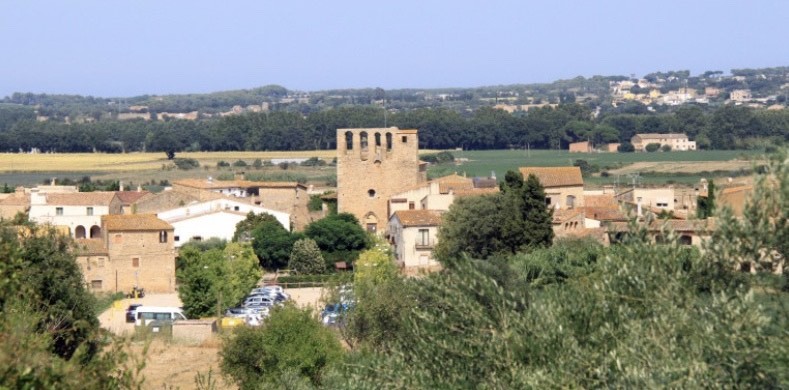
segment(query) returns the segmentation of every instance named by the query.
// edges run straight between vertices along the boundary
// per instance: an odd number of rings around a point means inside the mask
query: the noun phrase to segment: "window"
[[[345,133],[346,149],[348,150],[352,150],[353,148],[353,137],[352,132],[348,131]]]
[[[193,236],[192,239],[194,241],[202,241],[202,237],[200,236]]]
[[[418,231],[418,235],[417,239],[418,241],[418,245],[423,246],[428,246],[429,244],[429,230],[427,229],[419,229]]]
[[[367,232],[374,233],[377,231],[377,224],[373,223],[368,223],[366,227]]]
[[[659,202],[655,204],[657,205],[657,207],[665,208],[668,207],[668,203],[663,203]]]
[[[403,136],[401,137],[402,143],[407,143],[407,136]]]
[[[376,147],[380,147],[382,145],[381,140],[381,134],[379,133],[375,133],[375,145]]]
[[[410,201],[409,204],[409,210],[413,210],[415,209],[415,205],[413,201]]]
[[[546,197],[546,205],[550,206],[551,204],[551,199],[550,197]]]
[[[58,216],[62,216],[64,211],[63,212],[63,207],[56,207],[56,215]]]
[[[180,236],[174,236],[174,240],[175,242],[179,242],[180,240]]]
[[[98,267],[104,267],[105,265],[105,258],[99,258],[98,261]]]
[[[376,191],[373,189],[369,189],[367,193],[370,198],[374,198],[376,194]]]
[[[566,206],[571,209],[574,208],[575,201],[576,197],[572,195],[568,195],[566,199]]]
[[[234,206],[234,211],[239,211],[240,209],[240,207],[238,206]]]
[[[387,151],[391,151],[392,149],[392,134],[388,132],[386,134],[386,149]]]
[[[360,135],[360,139],[361,149],[364,150],[368,148],[368,136],[367,132],[361,132]]]
[[[167,231],[160,231],[159,234],[159,242],[162,243],[167,243],[168,239],[168,236]]]
[[[132,258],[132,267],[136,267],[135,268],[139,267],[140,259],[141,258],[134,257],[136,258]]]
[[[89,217],[90,216],[94,215],[94,211],[93,207],[87,207],[86,209],[86,213]]]
[[[122,243],[122,234],[115,234],[113,238],[113,242],[116,243]]]
[[[102,288],[102,280],[92,280],[90,284],[91,285],[91,289],[97,290],[101,290]]]

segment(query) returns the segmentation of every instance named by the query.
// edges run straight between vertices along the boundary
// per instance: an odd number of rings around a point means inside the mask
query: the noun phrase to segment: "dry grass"
[[[0,154],[0,172],[82,172],[86,171],[97,172],[143,171],[161,169],[162,165],[170,163],[162,152],[154,153],[137,153],[115,154],[93,153],[23,154],[8,153]],[[268,152],[191,152],[177,153],[176,158],[192,158],[198,160],[202,166],[214,166],[221,160],[231,163],[242,159],[250,165],[255,159],[267,160],[286,158],[302,158],[317,157],[328,160],[332,159],[337,155],[335,150],[321,150],[319,151],[290,151]]]

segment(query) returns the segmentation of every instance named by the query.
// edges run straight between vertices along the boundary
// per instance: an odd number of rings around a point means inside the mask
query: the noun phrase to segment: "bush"
[[[310,198],[308,204],[308,210],[312,212],[321,211],[322,209],[323,202],[321,198],[322,195],[318,194],[312,194],[314,195],[310,195]]]
[[[325,166],[326,162],[323,160],[317,157],[310,157],[310,158],[304,161],[299,165],[304,166],[313,167],[316,166]]]
[[[295,381],[300,385],[296,388],[305,388],[311,385],[320,386],[325,368],[341,358],[343,353],[341,345],[331,330],[325,327],[315,319],[310,308],[301,309],[291,305],[275,308],[261,327],[241,327],[225,342],[220,352],[222,371],[242,389],[275,388],[293,388],[284,386],[284,382],[291,383]]]
[[[420,156],[420,160],[434,164],[440,164],[450,162],[454,162],[454,158],[453,154],[447,151],[442,151],[442,152],[431,154],[427,154]]]
[[[237,167],[246,167],[247,165],[248,164],[244,161],[242,160],[238,160],[232,164],[234,165],[232,166]]]
[[[223,160],[219,160],[221,161],[217,162],[217,166],[218,168],[229,167],[230,165],[231,164]]]
[[[629,142],[623,142],[617,147],[617,151],[623,153],[630,153],[635,152],[635,148],[633,144]]]
[[[661,145],[662,144],[656,143],[651,143],[647,145],[646,144],[645,150],[648,152],[654,152],[660,149]]]
[[[665,144],[660,149],[661,151],[666,152],[670,152],[672,149],[671,145]]]
[[[321,274],[325,272],[326,266],[320,250],[314,240],[307,238],[295,241],[291,252],[288,267],[291,271],[297,274]]]
[[[252,166],[256,169],[260,169],[263,165],[263,164],[262,160],[258,158],[254,160]]]
[[[178,169],[184,170],[188,170],[196,168],[198,168],[200,164],[199,163],[196,159],[188,158],[177,158],[173,160],[173,161],[175,165]]]

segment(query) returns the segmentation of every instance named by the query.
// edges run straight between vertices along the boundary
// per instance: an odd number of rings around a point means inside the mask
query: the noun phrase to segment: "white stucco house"
[[[30,193],[30,201],[29,220],[40,224],[67,227],[72,237],[77,238],[98,238],[102,237],[101,226],[101,216],[108,215],[121,214],[122,203],[115,192],[85,192],[63,193],[43,193],[34,188]]]
[[[245,219],[249,212],[257,214],[269,214],[275,217],[287,231],[291,229],[290,214],[273,210],[247,203],[230,199],[216,199],[210,201],[195,203],[157,213],[157,217],[171,224],[174,228],[174,243],[176,248],[191,240],[206,240],[212,238],[231,240],[235,232],[236,224]]]
[[[389,220],[387,232],[391,243],[394,247],[396,259],[406,272],[421,270],[429,271],[440,268],[440,263],[433,258],[433,250],[437,242],[437,234],[441,221],[442,211],[432,210],[401,210],[394,213]]]

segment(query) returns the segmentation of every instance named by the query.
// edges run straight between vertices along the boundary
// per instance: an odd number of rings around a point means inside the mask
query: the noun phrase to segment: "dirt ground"
[[[196,388],[195,380],[198,374],[206,376],[210,371],[218,389],[235,389],[234,385],[225,381],[219,370],[221,341],[219,335],[199,345],[188,345],[161,339],[148,340],[148,349],[145,355],[145,366],[142,371],[145,380],[143,389],[191,389]],[[141,303],[145,305],[166,306],[181,306],[182,304],[177,294],[151,294],[139,299],[125,299],[118,301],[109,309],[99,316],[101,326],[119,335],[133,336],[134,324],[125,322],[125,310],[130,303]],[[318,308],[323,291],[321,288],[285,289],[292,301],[300,307],[311,307]],[[133,341],[129,352],[134,356],[142,356],[146,345],[146,341]]]
[[[619,175],[637,172],[665,172],[670,173],[674,172],[695,173],[706,171],[710,172],[717,171],[736,171],[742,169],[749,169],[753,167],[753,162],[749,161],[698,161],[696,162],[637,162],[618,169],[610,170],[609,173],[615,175]]]

